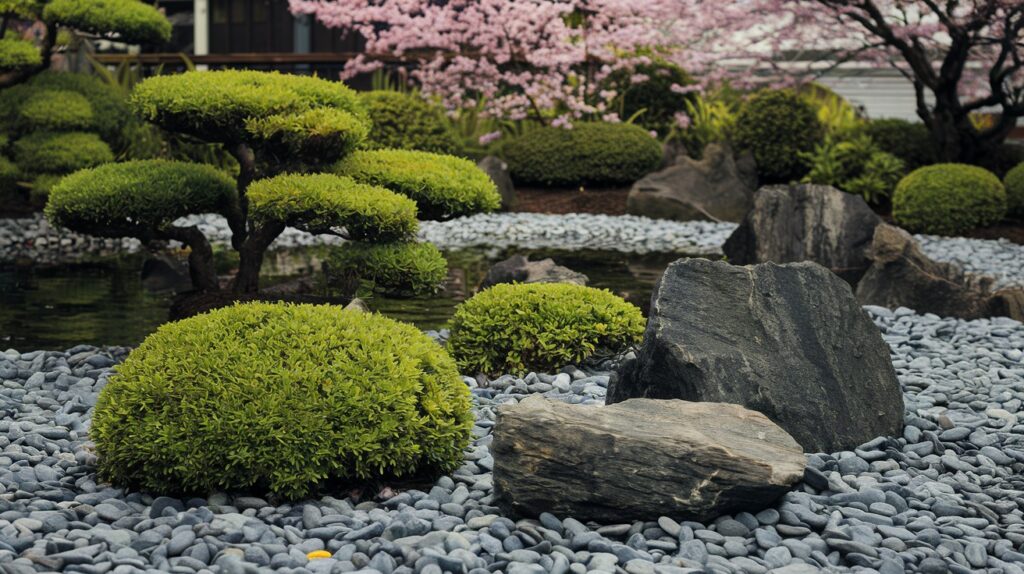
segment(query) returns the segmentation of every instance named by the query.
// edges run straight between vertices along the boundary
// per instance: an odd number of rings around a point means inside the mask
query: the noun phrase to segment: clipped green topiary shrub
[[[407,297],[437,292],[447,277],[447,262],[437,247],[430,243],[406,242],[375,244],[359,242],[350,242],[331,250],[327,260],[327,282],[345,284],[350,274],[367,284],[373,291],[394,297]]]
[[[544,371],[583,361],[587,358],[620,352],[641,341],[645,325],[640,309],[608,291],[571,284],[546,283],[542,284],[501,284],[485,289],[459,306],[451,322],[451,335],[447,345],[463,372],[492,374],[507,373],[522,373],[529,370]]]
[[[1007,197],[1007,213],[1012,216],[1017,217],[1024,217],[1024,163],[1020,163],[1008,172],[1004,180],[1004,185]]]
[[[0,156],[0,196],[7,197],[17,192],[17,186],[19,175],[19,171],[16,165],[7,158]]]
[[[929,131],[923,123],[914,123],[899,119],[888,118],[873,120],[858,128],[856,132],[868,136],[883,151],[890,153],[903,160],[909,171],[938,162],[938,156]]]
[[[112,146],[119,148],[125,144],[125,127],[131,122],[131,112],[124,98],[115,87],[106,84],[95,76],[84,74],[56,72],[45,72],[34,76],[24,83],[0,90],[0,130],[10,133],[19,134],[33,131],[38,128],[26,125],[21,121],[22,109],[40,96],[53,91],[74,93],[84,97],[89,103],[93,116],[91,128],[99,133],[103,140]]]
[[[128,228],[159,228],[169,224],[180,217],[195,213],[223,212],[226,206],[235,200],[234,182],[221,171],[207,165],[161,160],[139,160],[121,163],[110,163],[68,175],[53,186],[45,212],[48,219],[55,225],[80,229],[87,228],[94,234],[120,236]]]
[[[430,104],[417,95],[390,91],[379,90],[362,93],[360,97],[367,109],[373,126],[366,144],[369,149],[394,149],[417,150],[445,154],[458,154],[460,150],[459,142],[450,124],[441,109]]]
[[[383,187],[404,195],[416,202],[420,218],[430,220],[441,220],[479,212],[496,211],[500,206],[500,198],[494,181],[470,160],[427,152],[408,150],[361,150],[352,153],[333,166],[332,170],[336,173],[350,177],[360,182]]]
[[[42,90],[36,94],[22,105],[19,111],[19,118],[20,130],[25,132],[34,131],[80,131],[92,128],[95,120],[91,104],[86,97],[79,93],[65,90]]]
[[[809,171],[801,157],[813,151],[815,147],[823,141],[824,131],[815,110],[799,95],[787,90],[762,90],[751,97],[743,106],[737,118],[735,129],[735,143],[739,149],[751,151],[756,162],[759,178],[762,184],[786,183],[800,179]]]
[[[42,61],[42,56],[38,48],[31,42],[14,38],[0,38],[0,73],[8,72],[25,68],[30,68],[41,65]]]
[[[246,120],[246,128],[262,151],[284,159],[291,155],[303,158],[333,158],[346,155],[357,147],[367,135],[369,126],[363,119],[347,111],[335,108],[316,108],[300,112],[275,115],[262,118],[250,118]]]
[[[692,79],[681,67],[668,62],[655,60],[647,64],[642,64],[630,69],[623,69],[613,72],[604,82],[605,88],[618,92],[619,116],[623,121],[630,120],[646,129],[657,131],[661,136],[665,136],[676,127],[675,114],[687,111],[687,104],[696,105],[696,92],[687,92],[678,90],[694,84]],[[647,77],[645,81],[633,82],[633,76]]]
[[[638,125],[595,122],[576,123],[570,130],[557,127],[544,127],[531,130],[507,143],[502,149],[512,177],[519,184],[545,186],[576,186],[583,185],[608,186],[632,183],[657,168],[662,159],[661,144]]]
[[[469,393],[449,355],[415,327],[380,316],[324,306],[251,303],[233,306],[160,327],[132,352],[103,390],[95,407],[90,435],[95,442],[101,476],[117,484],[160,492],[203,493],[213,490],[265,489],[291,499],[306,496],[333,481],[385,479],[451,471],[461,464],[472,426]]]
[[[916,170],[901,180],[896,189],[893,199],[893,216],[900,225],[913,232],[947,235],[955,235],[972,229],[997,223],[1007,212],[1007,196],[1003,185],[995,175],[979,167],[962,164],[937,164]]]
[[[380,187],[358,183],[351,178],[330,174],[284,174],[272,178],[255,181],[248,189],[251,217],[256,221],[279,221],[311,231],[322,232],[334,227],[345,227],[348,239],[382,241],[391,241],[407,239],[415,234],[418,228],[415,203],[408,198]]]
[[[13,144],[15,160],[23,171],[34,173],[65,173],[114,161],[114,156],[109,146],[95,133],[81,132],[35,132],[20,139]]]
[[[148,43],[159,44],[170,40],[172,29],[170,22],[153,6],[137,0],[49,0],[43,8],[43,19],[48,22],[53,22],[69,27],[102,35],[116,29],[116,39],[128,43]]]

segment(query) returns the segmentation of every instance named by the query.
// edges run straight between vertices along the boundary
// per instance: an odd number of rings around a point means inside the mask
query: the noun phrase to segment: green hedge
[[[417,328],[381,316],[326,306],[251,303],[225,308],[162,326],[129,355],[99,395],[89,435],[95,443],[100,474],[115,484],[163,493],[205,493],[215,490],[267,490],[294,499],[316,494],[320,488],[351,480],[384,481],[452,471],[461,464],[473,421],[468,390],[449,355]]]
[[[17,191],[17,184],[19,180],[20,173],[16,165],[6,157],[0,156],[0,196],[9,195]]]
[[[420,218],[431,220],[441,220],[481,212],[496,211],[500,206],[501,200],[494,183],[489,176],[470,161],[462,158],[411,150],[361,150],[352,153],[332,167],[335,173],[351,177],[360,182],[383,187],[404,195],[416,201]]]
[[[81,95],[89,102],[93,116],[92,128],[99,133],[103,140],[120,149],[125,143],[124,127],[131,121],[131,112],[124,98],[118,89],[105,83],[97,77],[85,74],[57,72],[45,72],[34,76],[24,83],[0,90],[0,130],[13,133],[21,133],[20,117],[24,106],[29,105],[40,96],[52,91],[69,92]]]
[[[20,139],[13,144],[15,160],[23,171],[30,173],[65,173],[113,161],[114,155],[110,148],[97,134],[84,132],[35,132]]]
[[[1004,185],[1007,196],[1007,210],[1008,214],[1016,217],[1024,217],[1024,163],[1020,163],[1008,172],[1004,180]]]
[[[485,289],[458,307],[452,320],[448,348],[465,373],[501,374],[509,372],[519,374],[529,370],[545,371],[580,362],[593,356],[618,353],[641,341],[645,325],[640,309],[608,291],[571,284],[546,283],[542,284],[501,284]]]
[[[442,110],[426,102],[419,96],[392,91],[372,91],[361,94],[361,98],[369,114],[373,126],[366,143],[369,149],[396,149],[419,150],[444,154],[456,154],[460,152],[460,145],[453,129]]]
[[[280,221],[292,226],[316,232],[322,232],[334,227],[344,227],[349,238],[357,240],[382,241],[395,241],[412,237],[417,232],[416,206],[412,200],[380,187],[358,183],[351,178],[328,174],[286,174],[252,182],[247,191],[251,217],[257,221]]]
[[[921,123],[914,123],[899,119],[875,119],[858,128],[857,132],[866,135],[883,151],[893,154],[903,160],[910,171],[920,168],[938,162],[938,154],[933,143],[931,134],[925,125]]]
[[[759,178],[762,184],[785,183],[801,179],[809,171],[802,158],[823,141],[824,130],[813,107],[797,94],[787,90],[763,90],[750,97],[743,106],[737,118],[735,129],[735,143],[739,149],[751,151],[756,162]]]
[[[88,130],[94,126],[95,118],[91,104],[86,97],[76,92],[64,90],[43,90],[36,93],[20,107],[19,116],[20,131],[26,132],[33,131],[71,131]]]
[[[197,213],[220,212],[235,199],[235,183],[226,175],[212,167],[198,164],[160,160],[140,160],[121,163],[109,163],[95,168],[79,171],[65,177],[52,188],[45,212],[48,219],[54,224],[80,231],[114,237],[123,236],[125,230],[134,231],[155,229],[168,225],[179,217]]]
[[[518,184],[542,186],[574,186],[585,185],[606,186],[632,183],[658,167],[662,160],[661,144],[645,130],[637,125],[594,122],[582,122],[569,129],[557,127],[544,127],[531,130],[505,144],[503,151],[511,175]]]
[[[900,181],[893,198],[893,216],[900,225],[913,232],[947,235],[953,235],[999,222],[1007,211],[1007,195],[1002,183],[995,175],[979,167],[961,164],[937,164],[916,170]]]
[[[148,78],[135,87],[130,102],[140,116],[171,131],[185,133],[213,142],[238,142],[251,140],[247,124],[255,119],[278,115],[297,114],[316,108],[334,108],[351,113],[362,122],[369,122],[356,93],[340,82],[332,82],[314,77],[255,71],[220,70],[204,72],[196,71]]]
[[[369,132],[367,122],[349,112],[334,108],[317,108],[296,113],[276,115],[260,118],[250,118],[246,123],[246,130],[262,149],[283,160],[296,156],[309,163],[331,163],[335,158],[346,155],[362,142]]]
[[[0,38],[0,72],[9,72],[25,68],[29,68],[41,65],[42,61],[42,56],[38,48],[31,42],[13,38]]]
[[[137,0],[49,0],[43,10],[43,20],[103,36],[114,37],[127,43],[145,43],[160,44],[170,40],[172,29],[170,22],[153,6]]]
[[[349,242],[332,250],[327,259],[327,277],[330,284],[339,279],[346,280],[350,274],[354,274],[374,291],[395,297],[406,297],[437,292],[447,278],[447,262],[439,250],[432,243],[406,242],[375,244],[359,242]]]

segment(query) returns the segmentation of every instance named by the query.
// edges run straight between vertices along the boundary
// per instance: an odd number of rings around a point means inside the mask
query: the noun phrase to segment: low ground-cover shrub
[[[240,489],[268,490],[290,498],[307,496],[329,481],[384,479],[450,471],[461,463],[472,423],[468,390],[449,355],[415,327],[374,314],[366,314],[329,306],[254,303],[231,306],[161,327],[132,352],[100,394],[89,435],[95,441],[101,475],[117,484],[143,488],[156,492],[190,493]]]
[[[823,141],[824,131],[815,111],[805,100],[795,93],[784,90],[763,90],[753,95],[743,106],[737,118],[734,134],[736,146],[741,150],[748,150],[754,155],[761,183],[787,183],[801,178],[809,171],[801,155],[809,153]]]
[[[437,247],[430,243],[402,242],[383,244],[372,244],[350,242],[331,250],[326,263],[327,277],[330,283],[345,284],[350,276],[364,283],[374,291],[397,297],[405,297],[436,292],[447,278],[447,262]]]
[[[570,284],[547,283],[543,284],[501,284],[485,289],[459,306],[451,322],[451,336],[447,344],[463,372],[495,374],[508,372],[522,373],[528,370],[544,371],[579,362],[591,357],[617,353],[642,340],[645,322],[639,309],[609,291]]]
[[[1024,217],[1024,163],[1020,163],[1008,172],[1004,180],[1004,185],[1007,196],[1007,211],[1009,215],[1016,217]]]
[[[637,180],[658,167],[662,158],[661,145],[646,131],[637,125],[596,122],[576,123],[571,129],[550,126],[530,130],[510,141],[502,148],[512,178],[519,184],[543,186],[575,186],[584,185],[605,186],[627,184]]]
[[[361,99],[366,107],[373,125],[371,133],[366,142],[367,147],[371,149],[395,149],[418,150],[446,154],[456,154],[460,152],[459,143],[451,124],[444,115],[443,110],[430,104],[417,95],[387,90],[377,90],[361,94]]]
[[[915,170],[899,182],[893,197],[893,216],[900,225],[914,232],[948,235],[962,233],[971,229],[996,223],[1007,213],[1007,195],[1003,185],[997,177],[983,168],[962,164],[937,164]]]

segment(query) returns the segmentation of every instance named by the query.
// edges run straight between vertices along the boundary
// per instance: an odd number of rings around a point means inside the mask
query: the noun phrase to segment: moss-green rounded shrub
[[[366,124],[360,130],[364,132],[369,129],[367,116],[356,92],[339,82],[332,82],[314,77],[244,70],[217,70],[150,77],[137,85],[131,97],[131,105],[141,117],[174,132],[186,133],[211,142],[238,142],[253,139],[247,127],[253,119],[280,115],[297,114],[318,108],[333,108],[348,112]]]
[[[9,13],[27,19],[37,19],[42,7],[42,0],[0,0],[0,12],[5,14]]]
[[[447,277],[447,262],[437,247],[430,243],[420,242],[401,242],[377,244],[358,242],[349,242],[332,250],[327,259],[327,276],[329,283],[353,273],[374,291],[395,297],[405,297],[433,293],[439,289]]]
[[[786,183],[800,179],[809,171],[801,157],[811,152],[823,141],[824,131],[815,111],[802,97],[788,90],[763,90],[750,97],[739,113],[735,128],[735,142],[738,148],[751,151],[756,162],[759,178],[762,183]]]
[[[505,144],[503,151],[511,175],[518,184],[541,186],[618,185],[632,183],[657,168],[662,159],[661,144],[645,130],[638,125],[595,122],[581,122],[568,129],[557,127],[544,127],[531,130]]]
[[[350,178],[331,174],[285,174],[253,182],[247,190],[251,218],[257,221],[281,221],[292,226],[313,231],[323,231],[336,227],[344,227],[349,238],[358,240],[391,241],[406,239],[414,235],[418,227],[415,203],[410,199],[383,188],[359,183]]]
[[[86,97],[79,93],[65,90],[42,90],[34,95],[22,105],[19,111],[19,122],[23,131],[80,131],[92,128],[95,120],[91,104]]]
[[[0,156],[0,196],[9,195],[17,191],[17,185],[19,177],[19,171],[16,165],[7,158]]]
[[[1007,197],[1007,210],[1008,214],[1016,217],[1024,217],[1024,163],[1020,163],[1008,172],[1004,180],[1004,185]]]
[[[114,155],[109,146],[96,133],[80,132],[38,132],[27,135],[13,144],[15,160],[23,171],[31,173],[68,173],[76,170],[94,166],[113,161]]]
[[[694,84],[692,78],[680,67],[672,63],[661,61],[654,61],[647,64],[641,64],[632,69],[624,69],[613,72],[605,81],[606,89],[613,89],[619,93],[617,98],[620,105],[619,115],[623,121],[633,118],[633,122],[647,129],[654,130],[663,136],[669,133],[675,126],[675,114],[687,111],[687,103],[695,103],[697,92],[680,92],[673,86],[684,87]],[[636,75],[647,77],[645,81],[635,83],[632,78]]]
[[[540,284],[499,284],[482,291],[459,306],[452,320],[448,348],[464,372],[494,374],[509,372],[522,373],[528,370],[545,371],[582,361],[590,357],[622,352],[630,345],[641,342],[645,324],[640,309],[608,291],[572,284],[544,283]]]
[[[170,40],[172,29],[171,24],[161,12],[151,5],[137,0],[51,0],[43,7],[43,20],[80,30],[102,35],[115,31],[114,37],[127,43],[147,43],[160,44]]]
[[[500,198],[494,181],[472,162],[463,158],[411,150],[359,150],[344,158],[333,167],[334,172],[354,179],[359,182],[383,187],[404,195],[415,201],[421,218],[429,220],[441,220],[479,212],[496,211],[500,206]]]
[[[419,150],[444,154],[457,154],[460,150],[459,142],[451,125],[440,108],[432,105],[415,95],[391,91],[372,91],[361,94],[361,98],[370,116],[373,126],[365,145],[371,149],[396,149]]]
[[[131,120],[131,113],[125,99],[117,89],[94,76],[86,74],[55,72],[45,72],[34,76],[24,83],[0,90],[0,130],[16,133],[25,133],[24,127],[30,132],[37,128],[22,125],[19,119],[24,106],[31,105],[39,96],[52,91],[71,92],[84,97],[89,102],[93,117],[91,128],[99,133],[103,140],[120,149],[125,143],[125,127]]]
[[[367,137],[369,126],[364,120],[347,111],[334,108],[316,108],[296,113],[290,113],[246,120],[246,129],[261,149],[275,156],[283,162],[293,155],[313,163],[332,163],[336,157],[347,155]]]
[[[0,38],[0,72],[8,72],[30,67],[39,66],[42,62],[42,57],[40,51],[33,43],[15,38]]]
[[[1007,212],[1007,197],[1003,185],[997,177],[983,168],[962,164],[937,164],[915,170],[899,182],[893,197],[893,216],[900,225],[913,232],[947,235],[958,234],[972,229],[997,223]]]
[[[453,470],[461,464],[472,424],[469,393],[449,355],[417,328],[382,316],[327,306],[251,303],[225,308],[162,326],[131,353],[99,395],[89,435],[95,442],[101,476],[119,485],[145,488],[154,492],[197,493],[230,489],[268,490],[291,499],[305,496],[334,481],[389,479]]]
[[[213,167],[199,164],[161,160],[139,160],[121,163],[111,163],[76,172],[63,178],[51,188],[45,212],[47,217],[53,224],[96,234],[115,237],[123,236],[125,231],[143,230],[162,227],[181,217],[196,213],[221,212],[235,200],[235,186],[231,178]]]
[[[873,120],[858,128],[857,132],[866,135],[883,151],[890,153],[903,160],[910,170],[936,163],[939,159],[929,129],[922,123],[914,123],[899,119],[887,118]]]

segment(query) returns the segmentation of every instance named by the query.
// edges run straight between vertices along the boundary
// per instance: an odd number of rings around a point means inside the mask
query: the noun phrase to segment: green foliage
[[[110,148],[97,134],[85,132],[35,132],[16,141],[13,146],[15,160],[23,171],[30,173],[67,173],[80,169],[94,166],[115,160]]]
[[[219,70],[215,71],[191,71],[180,74],[151,77],[138,84],[132,94],[131,105],[140,116],[170,131],[188,134],[206,141],[233,143],[250,141],[253,137],[246,126],[254,119],[280,115],[300,114],[316,108],[333,108],[350,113],[361,121],[368,122],[357,94],[343,84],[313,77],[254,71]]]
[[[900,181],[893,198],[893,216],[900,225],[913,232],[947,235],[955,235],[972,229],[997,223],[1007,212],[1007,194],[998,178],[983,168],[961,164],[937,164],[915,170]]]
[[[357,240],[392,241],[407,239],[415,234],[418,226],[415,203],[408,198],[383,188],[359,183],[351,178],[330,174],[284,174],[275,177],[256,181],[249,186],[247,193],[250,204],[250,216],[256,221],[281,221],[291,226],[315,232],[324,232],[336,227],[344,227],[349,238]]]
[[[463,372],[495,374],[508,372],[522,373],[528,370],[547,371],[569,364],[578,363],[590,357],[621,352],[631,345],[641,342],[645,322],[639,309],[608,291],[571,284],[545,283],[541,284],[499,284],[482,291],[459,306],[451,322],[451,335],[447,345]]]
[[[16,165],[7,158],[0,156],[0,197],[8,197],[17,191],[17,185],[19,178],[19,171]]]
[[[460,147],[454,131],[442,110],[430,104],[415,94],[392,91],[371,91],[359,95],[368,112],[373,125],[366,143],[369,149],[395,149],[418,150],[443,154],[459,154]]]
[[[446,219],[479,212],[494,211],[500,207],[500,197],[493,181],[471,161],[460,158],[420,151],[406,150],[361,150],[352,153],[332,167],[335,173],[351,177],[358,182],[384,187],[415,200],[421,219]]]
[[[15,38],[0,38],[0,73],[3,73],[42,65],[42,56],[38,48],[31,42]]]
[[[697,158],[702,157],[704,149],[708,144],[726,142],[731,140],[736,121],[736,112],[733,106],[725,99],[718,97],[705,97],[696,96],[686,102],[686,113],[690,120],[690,124],[685,130],[677,130],[673,136],[680,139],[690,155]]]
[[[869,122],[852,131],[856,134],[862,134],[871,138],[881,150],[893,154],[904,161],[908,170],[914,170],[920,167],[933,164],[938,161],[938,153],[934,146],[930,132],[923,123],[913,123],[899,119],[877,119]]]
[[[278,158],[280,163],[285,163],[287,158],[296,156],[310,163],[333,162],[335,158],[349,154],[367,135],[369,127],[365,121],[349,112],[334,108],[316,108],[296,113],[281,114],[260,118],[249,118],[246,122],[246,129],[261,150]]]
[[[160,44],[170,40],[172,28],[170,22],[153,6],[137,0],[50,0],[44,7],[42,15],[44,20],[79,30],[118,39],[127,43],[147,43]]]
[[[637,125],[594,122],[576,123],[573,128],[545,127],[529,131],[507,143],[503,150],[512,177],[519,184],[544,186],[617,185],[632,183],[657,168],[662,159],[661,145],[646,131]]]
[[[0,14],[13,14],[19,17],[27,19],[37,19],[42,9],[42,0],[0,0]]]
[[[739,149],[751,151],[757,164],[758,174],[762,183],[787,183],[801,178],[808,172],[799,154],[812,152],[815,146],[822,142],[824,131],[814,109],[799,96],[788,90],[762,90],[751,97],[742,108],[736,121],[735,140]]]
[[[68,131],[87,130],[92,128],[95,120],[91,104],[86,97],[76,92],[64,90],[42,90],[33,95],[30,100],[23,103],[19,111],[19,118],[20,130],[24,132],[35,131]]]
[[[1005,189],[1007,196],[1008,214],[1017,217],[1024,217],[1024,163],[1020,163],[1014,168],[1009,171],[1005,177],[1004,182]]]
[[[861,113],[844,98],[826,86],[814,82],[801,87],[800,94],[804,99],[816,112],[818,120],[828,134],[839,134],[858,129],[865,124],[865,120],[861,117]]]
[[[53,224],[84,232],[112,237],[130,235],[169,225],[177,218],[194,213],[222,212],[235,199],[234,182],[225,175],[212,167],[196,164],[158,160],[141,160],[121,163],[111,163],[76,172],[64,178],[52,188],[45,212],[47,217]]]
[[[802,156],[812,169],[803,180],[805,182],[835,186],[841,190],[860,195],[869,203],[878,205],[891,195],[893,190],[905,173],[904,163],[894,155],[879,150],[871,140],[865,136],[859,136],[847,141],[841,141],[834,137],[827,136],[824,142],[816,147],[813,153],[809,153]]]
[[[621,69],[611,73],[604,83],[606,90],[615,90],[618,94],[615,102],[619,116],[624,121],[630,121],[647,129],[657,131],[660,136],[668,135],[675,125],[674,114],[685,111],[697,101],[696,93],[680,93],[672,89],[674,85],[681,87],[689,86],[694,82],[683,69],[676,65],[662,61],[654,61],[648,64],[641,64],[632,69]],[[632,80],[633,75],[646,76],[647,80],[636,84]]]
[[[99,395],[89,435],[95,442],[101,476],[115,484],[163,493],[204,493],[214,490],[266,490],[293,499],[309,496],[339,481],[381,480],[448,472],[460,466],[473,422],[468,391],[450,356],[417,328],[381,316],[326,306],[249,303],[217,310],[162,326],[131,353]]]
[[[439,289],[447,277],[447,262],[437,248],[431,243],[409,242],[374,244],[358,242],[349,242],[332,250],[327,261],[328,282],[333,282],[336,278],[347,279],[348,274],[353,274],[375,291],[394,297],[403,297],[434,293]]]

